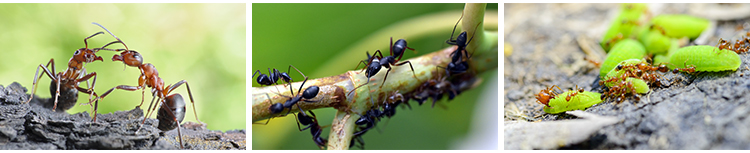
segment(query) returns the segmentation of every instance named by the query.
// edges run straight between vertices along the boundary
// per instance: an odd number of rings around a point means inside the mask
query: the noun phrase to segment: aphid
[[[542,89],[536,96],[537,101],[538,101],[546,106],[550,106],[549,103],[550,100],[555,98],[558,94],[557,93],[554,89],[555,87],[561,90],[558,86],[554,85],[550,87],[545,89]]]
[[[645,48],[638,41],[631,39],[626,39],[616,44],[608,54],[602,65],[600,69],[600,77],[603,77],[619,63],[622,61],[629,59],[639,59],[646,55]]]
[[[741,63],[740,57],[734,52],[725,49],[719,50],[719,54],[714,53],[713,49],[717,48],[713,46],[701,45],[699,46],[692,46],[684,47],[679,49],[670,56],[670,63],[684,63],[682,66],[678,65],[670,65],[670,69],[679,68],[688,68],[687,66],[691,65],[695,67],[695,71],[706,71],[713,72],[729,70],[737,70]]]
[[[54,98],[54,102],[52,108],[53,111],[59,110],[64,111],[73,107],[77,101],[79,91],[90,95],[89,101],[91,97],[97,94],[94,91],[97,73],[93,72],[86,74],[86,70],[82,67],[87,63],[91,63],[97,60],[103,61],[102,56],[95,56],[99,49],[88,49],[87,40],[95,36],[104,33],[102,32],[98,32],[85,38],[84,39],[85,48],[81,48],[75,51],[73,55],[69,60],[67,69],[63,72],[56,73],[54,59],[51,59],[46,66],[40,64],[37,68],[34,78],[31,96],[25,103],[31,102],[36,91],[37,81],[43,77],[39,75],[39,68],[41,68],[46,75],[51,79],[50,88],[50,93]],[[87,81],[93,77],[93,82],[91,87],[87,89],[79,86],[79,82]],[[57,107],[59,100],[60,108]],[[51,65],[51,71],[50,68],[50,63]]]
[[[679,38],[687,36],[691,39],[695,39],[701,34],[703,30],[707,28],[709,24],[709,20],[688,15],[676,14],[662,14],[654,17],[651,21],[654,26],[663,28],[667,36],[675,38]]]
[[[575,91],[571,90],[563,93],[560,95],[569,95],[573,93],[578,94],[569,100],[566,100],[565,96],[559,96],[550,100],[548,106],[545,106],[543,110],[547,113],[552,114],[556,114],[561,113],[566,111],[577,110],[583,110],[595,104],[601,103],[603,101],[599,98],[601,95],[600,93],[584,91],[585,92],[577,93],[580,91]]]

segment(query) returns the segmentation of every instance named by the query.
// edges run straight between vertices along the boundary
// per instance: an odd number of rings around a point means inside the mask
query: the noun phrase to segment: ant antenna
[[[91,23],[99,26],[102,28],[110,34],[115,38],[121,43],[122,43],[126,50],[129,50],[126,44],[125,44],[116,36],[103,26],[95,22],[93,22]],[[106,44],[105,46],[107,46]]]

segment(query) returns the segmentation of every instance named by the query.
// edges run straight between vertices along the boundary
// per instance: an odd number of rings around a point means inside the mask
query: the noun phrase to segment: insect
[[[410,61],[406,61],[401,63],[398,63],[401,59],[405,50],[405,49],[409,49],[413,51],[415,50],[407,46],[407,42],[403,39],[398,39],[394,45],[393,41],[391,36],[391,44],[389,48],[391,56],[385,56],[384,58],[380,50],[378,50],[370,57],[368,52],[368,60],[369,60],[366,64],[366,69],[365,73],[368,79],[366,83],[362,85],[356,87],[348,93],[350,94],[358,88],[369,83],[371,77],[378,73],[381,67],[386,67],[388,70],[385,75],[381,88],[384,84],[391,69],[391,66],[400,66],[405,64],[409,64],[415,78],[417,78],[412,65]],[[358,67],[364,61],[362,61],[356,66]],[[380,54],[378,55],[374,54]]]
[[[666,51],[670,48],[671,42],[670,38],[664,35],[660,32],[657,30],[652,30],[654,29],[646,31],[644,34],[639,35],[639,39],[643,44],[648,54],[664,54],[668,52]]]
[[[293,97],[283,95],[279,94],[281,96],[289,98],[284,104],[279,103],[275,103],[270,106],[269,110],[274,114],[282,112],[285,108],[289,108],[289,110],[287,114],[291,112],[291,107],[301,101],[308,102],[317,102],[321,100],[310,100],[317,96],[317,95],[319,91],[319,87],[317,86],[311,86],[306,89],[302,94],[301,90],[308,79],[308,77],[305,77],[304,82],[303,80],[302,84],[298,90],[298,94],[295,95],[292,90],[291,92],[293,96]],[[299,105],[297,105],[301,112],[304,112]]]
[[[720,54],[716,54],[711,51],[717,48],[713,46],[702,45],[697,46],[692,46],[684,47],[679,49],[671,55],[669,63],[685,63],[681,66],[676,66],[670,65],[670,69],[679,68],[688,68],[691,64],[696,69],[693,71],[707,71],[712,72],[730,70],[737,70],[741,63],[740,57],[734,52],[725,49],[719,50]]]
[[[88,47],[87,40],[95,36],[104,33],[102,32],[98,32],[85,38],[84,39],[85,48],[81,48],[75,51],[73,55],[69,60],[67,69],[63,72],[56,73],[55,69],[54,59],[50,59],[46,66],[41,64],[37,68],[34,78],[31,96],[25,103],[31,102],[36,91],[37,81],[43,76],[39,75],[40,67],[51,80],[50,87],[50,94],[54,96],[54,102],[52,108],[53,111],[59,110],[64,111],[73,107],[77,101],[78,97],[78,92],[82,92],[90,95],[89,101],[91,100],[92,96],[97,94],[94,91],[97,73],[93,72],[86,74],[86,71],[84,67],[87,63],[91,63],[97,60],[103,61],[102,56],[96,56],[98,49],[89,49]],[[88,89],[80,87],[79,83],[84,81],[89,82],[87,81],[93,77],[92,86]],[[58,110],[58,101],[60,105]],[[49,68],[51,64],[51,71]]]
[[[141,73],[138,86],[120,85],[110,89],[100,96],[95,99],[96,103],[95,110],[98,105],[99,100],[104,98],[115,89],[119,89],[131,91],[140,90],[145,90],[146,86],[152,88],[152,100],[141,124],[141,127],[145,122],[145,121],[158,106],[160,109],[157,113],[157,119],[159,119],[159,123],[158,128],[163,131],[168,131],[177,128],[181,149],[183,146],[180,129],[178,128],[185,115],[185,103],[183,98],[179,93],[171,94],[173,90],[185,84],[190,98],[196,120],[202,124],[202,122],[198,119],[196,109],[195,111],[194,99],[191,92],[189,84],[186,80],[182,80],[174,84],[170,85],[164,86],[164,81],[158,76],[158,72],[154,65],[150,63],[143,64],[143,58],[137,51],[128,49],[125,43],[101,25],[97,24],[118,40],[98,49],[105,50],[116,51],[121,51],[120,55],[115,54],[112,58],[113,61],[121,61],[125,64],[132,67],[136,67],[140,69]],[[121,43],[126,49],[106,49],[107,46],[115,43]],[[154,101],[158,96],[157,104],[154,106]],[[142,101],[138,108],[143,104],[143,96]],[[138,129],[140,130],[140,125]]]
[[[538,101],[542,104],[549,107],[550,106],[549,103],[550,100],[556,98],[558,94],[554,89],[555,87],[561,90],[558,86],[554,85],[552,86],[541,90],[536,96],[537,101]]]
[[[598,97],[602,97],[600,93],[586,91],[582,92],[572,90],[563,93],[560,95],[567,95],[565,96],[560,96],[553,98],[549,100],[549,105],[545,106],[543,110],[547,113],[552,114],[556,114],[561,113],[566,111],[577,110],[583,110],[595,104],[601,103],[603,101]],[[566,100],[569,95],[574,93],[577,95],[571,96],[574,98],[568,98],[571,100]]]
[[[571,97],[573,97],[580,93],[583,93],[584,91],[584,89],[583,88],[579,88],[576,84],[576,87],[573,89],[577,89],[575,90],[579,92],[569,92],[571,93],[566,96],[566,101],[570,101],[571,99]]]
[[[466,31],[462,32],[457,36],[455,40],[453,39],[453,35],[458,24],[463,16],[463,12],[462,15],[457,22],[453,30],[449,40],[446,40],[446,43],[452,45],[457,45],[457,49],[450,54],[452,58],[451,62],[447,65],[447,69],[449,74],[455,74],[462,73],[468,70],[468,64],[464,59],[464,55],[468,60],[471,56],[466,49],[466,47],[471,41],[473,39],[474,35],[470,38],[468,42],[466,41],[467,35]],[[478,23],[473,33],[475,33],[477,28],[482,23]]]
[[[315,115],[312,111],[307,111],[313,116],[309,116],[303,112],[299,112],[297,115],[297,123],[299,131],[303,131],[309,129],[310,129],[310,133],[312,134],[312,139],[321,150],[326,146],[327,142],[327,140],[321,137],[323,127],[319,125]],[[300,123],[303,125],[308,126],[304,128],[300,128]]]
[[[625,4],[621,5],[622,9],[617,17],[612,22],[609,28],[606,32],[602,39],[600,44],[605,51],[609,52],[614,45],[616,45],[620,41],[631,37],[638,27],[640,25],[638,21],[641,17],[641,15],[648,12],[645,5],[641,4]]]
[[[646,55],[645,47],[637,41],[632,39],[625,39],[614,45],[608,54],[600,68],[600,77],[603,77],[619,63],[622,61],[629,59],[639,59]]]
[[[597,67],[600,67],[601,66],[601,62],[596,61],[585,56],[584,55],[584,60],[588,61],[588,62],[593,64]]]
[[[709,23],[707,19],[700,18],[688,15],[674,14],[662,14],[654,17],[651,21],[654,26],[663,28],[666,36],[675,38],[679,38],[687,36],[691,39],[694,39],[698,37],[702,31],[708,27]]]

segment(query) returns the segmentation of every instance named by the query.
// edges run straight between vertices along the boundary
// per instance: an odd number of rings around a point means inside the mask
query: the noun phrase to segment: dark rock
[[[42,98],[36,97],[29,103],[25,103],[29,95],[25,94],[26,88],[15,82],[7,87],[0,86],[0,149],[136,149],[181,149],[180,144],[176,130],[164,132],[156,128],[159,120],[153,119],[143,120],[143,110],[137,107],[128,111],[122,111],[106,114],[98,114],[96,122],[92,122],[91,116],[85,112],[74,114],[68,114],[63,111],[52,111],[50,105],[51,100]],[[218,131],[211,131],[205,128],[205,125],[187,122],[180,127],[184,149],[246,149],[245,142],[245,131],[229,131],[225,133]]]

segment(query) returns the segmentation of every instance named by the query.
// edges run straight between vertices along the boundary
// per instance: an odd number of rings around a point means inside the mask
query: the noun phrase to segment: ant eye
[[[76,50],[74,53],[74,55],[79,54],[80,54],[80,50]]]

